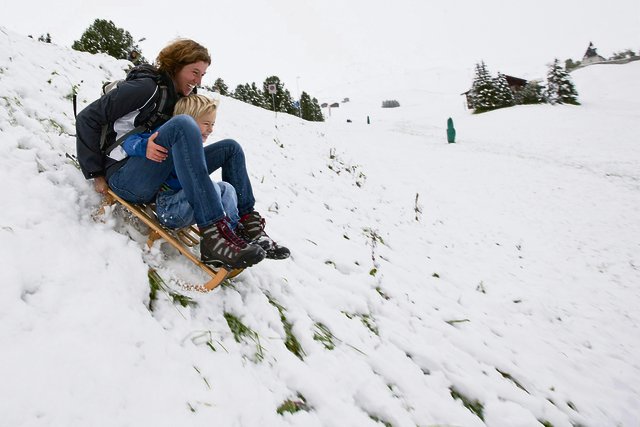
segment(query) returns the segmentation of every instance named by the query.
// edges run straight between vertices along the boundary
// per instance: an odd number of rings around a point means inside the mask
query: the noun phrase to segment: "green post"
[[[455,141],[456,131],[454,127],[452,118],[448,118],[447,123],[447,139],[448,143],[455,143]]]
[[[367,116],[367,124],[370,124],[370,118],[371,117]]]

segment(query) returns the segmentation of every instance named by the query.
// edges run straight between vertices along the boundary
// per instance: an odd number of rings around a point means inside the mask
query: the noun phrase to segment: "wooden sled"
[[[157,221],[154,211],[147,206],[134,204],[126,201],[109,189],[105,199],[105,205],[112,205],[117,202],[142,221],[151,229],[146,245],[150,248],[156,240],[163,239],[200,268],[212,278],[202,285],[195,285],[194,289],[206,292],[213,290],[225,280],[237,276],[243,269],[228,270],[224,268],[217,269],[201,262],[194,254],[191,249],[200,243],[200,234],[196,227],[193,226],[178,230],[172,230],[164,227]]]

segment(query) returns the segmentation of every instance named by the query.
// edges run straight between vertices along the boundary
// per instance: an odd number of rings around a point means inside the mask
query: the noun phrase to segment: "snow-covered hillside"
[[[101,199],[64,154],[75,152],[74,124],[70,93],[78,91],[81,108],[95,98],[103,81],[122,77],[128,63],[40,43],[0,28],[0,180],[3,196],[0,223],[0,426],[279,426],[638,426],[640,401],[640,312],[640,146],[639,64],[588,67],[573,73],[583,106],[523,106],[474,116],[463,110],[458,77],[438,70],[418,85],[398,79],[401,109],[380,110],[383,98],[350,92],[352,103],[335,110],[327,123],[310,123],[223,98],[212,140],[234,137],[245,147],[258,210],[267,218],[268,232],[293,251],[289,261],[264,261],[209,295],[183,291],[181,284],[202,282],[201,273],[164,244],[145,250],[143,228],[118,208],[96,217]],[[149,268],[156,269],[169,288],[150,301]],[[446,117],[453,117],[459,135],[457,144],[446,144]],[[171,299],[176,291],[193,299],[185,307]]]

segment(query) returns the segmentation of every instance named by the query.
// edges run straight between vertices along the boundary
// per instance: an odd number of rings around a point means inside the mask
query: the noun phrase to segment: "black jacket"
[[[120,83],[117,87],[90,104],[79,113],[76,119],[76,140],[77,156],[84,176],[88,179],[100,176],[110,176],[125,163],[127,158],[119,161],[111,158],[101,151],[100,138],[103,126],[107,124],[106,145],[110,145],[119,137],[139,126],[144,125],[150,130],[159,126],[166,122],[171,115],[178,97],[173,82],[168,74],[159,72],[149,65],[144,65],[133,68],[127,76],[126,80]],[[167,86],[167,101],[160,117],[153,117],[158,108],[158,103],[161,95],[159,85]]]

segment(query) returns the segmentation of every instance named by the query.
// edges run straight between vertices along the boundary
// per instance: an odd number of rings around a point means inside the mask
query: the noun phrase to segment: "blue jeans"
[[[254,210],[255,200],[252,189],[246,166],[245,156],[242,148],[239,143],[231,139],[226,139],[211,144],[204,147],[206,165],[209,174],[221,168],[222,181],[230,184],[235,190],[237,197],[237,209],[240,217]]]
[[[176,229],[187,227],[195,223],[194,210],[188,200],[184,190],[169,190],[158,192],[156,199],[156,211],[159,222],[167,228]],[[228,222],[232,229],[236,229],[240,218],[238,213],[236,192],[232,185],[223,181],[213,184],[216,191],[220,197]]]
[[[186,115],[179,115],[172,118],[158,129],[159,134],[155,142],[169,149],[168,158],[162,162],[156,162],[143,157],[130,157],[123,166],[110,177],[109,185],[115,193],[131,203],[148,203],[154,200],[160,188],[174,170],[183,188],[184,196],[193,209],[194,220],[199,227],[204,228],[225,218],[225,213],[220,196],[209,176],[215,169],[222,168],[222,178],[236,189],[239,214],[243,215],[252,211],[255,201],[246,169],[244,154],[239,144],[232,140],[224,140],[203,148],[201,132],[193,117]]]

